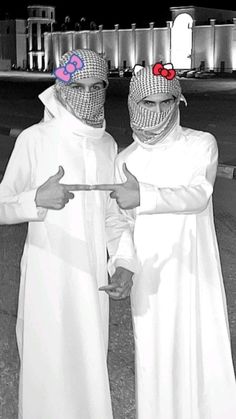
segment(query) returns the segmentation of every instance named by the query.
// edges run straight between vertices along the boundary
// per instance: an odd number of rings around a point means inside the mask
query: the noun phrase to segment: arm
[[[194,177],[190,185],[185,186],[157,188],[159,186],[143,183],[139,183],[140,189],[140,206],[136,208],[136,214],[181,213],[190,214],[202,212],[207,206],[212,193],[216,175],[218,162],[218,150],[215,138],[211,136],[210,140],[198,157],[199,164],[195,171]]]
[[[109,256],[108,265],[108,270],[111,276],[112,276],[116,268],[120,266],[132,272],[136,272],[137,268],[136,258],[133,240],[133,232],[126,214],[120,209],[115,200],[111,198],[109,193],[107,193],[106,220],[105,219],[106,231],[107,247]],[[118,167],[116,163],[117,147],[115,143],[114,158],[114,170],[111,174],[111,180],[114,181],[119,180],[119,176]]]
[[[111,199],[108,194],[107,199],[106,226],[106,232],[108,255],[109,253],[108,268],[109,273],[112,277],[117,267],[122,267],[132,272],[136,272],[137,268],[136,256],[134,247],[132,230],[131,229],[128,221],[124,213],[122,213],[117,204],[116,201]]]
[[[45,209],[36,207],[35,198],[37,188],[33,185],[32,178],[32,161],[29,143],[30,138],[28,132],[22,132],[17,139],[6,169],[3,179],[0,185],[0,224],[13,224],[30,221],[42,221],[45,217],[47,210]]]
[[[109,203],[108,206],[109,208],[107,213],[106,222],[107,246],[109,255],[108,266],[108,271],[110,275],[110,284],[99,288],[108,293],[108,295],[117,300],[125,298],[129,296],[133,283],[133,275],[137,270],[137,266],[138,266],[133,242],[132,233],[128,222],[124,214],[122,214],[116,202],[109,197],[108,198]]]

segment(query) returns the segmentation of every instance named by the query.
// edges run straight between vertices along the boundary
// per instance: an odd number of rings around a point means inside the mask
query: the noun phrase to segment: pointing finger
[[[90,191],[91,189],[91,185],[79,184],[61,184],[65,189],[65,190],[69,192],[70,191]]]
[[[122,184],[99,184],[97,185],[91,185],[91,190],[109,191],[114,191],[114,192],[119,190],[119,189]]]
[[[104,290],[104,291],[108,290],[112,290],[116,289],[118,285],[117,283],[114,283],[112,284],[99,287],[99,290]]]

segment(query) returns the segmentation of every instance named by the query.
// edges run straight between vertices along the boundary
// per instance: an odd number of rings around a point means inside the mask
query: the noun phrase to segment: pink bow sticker
[[[159,76],[160,75],[164,77],[168,80],[172,80],[176,75],[176,71],[173,69],[173,65],[171,63],[165,64],[164,65],[161,63],[157,63],[155,64],[154,65],[152,71],[155,76]]]
[[[54,73],[55,77],[62,81],[66,83],[70,82],[72,76],[76,71],[80,70],[84,67],[84,63],[82,59],[77,55],[73,53],[66,64],[55,69]]]

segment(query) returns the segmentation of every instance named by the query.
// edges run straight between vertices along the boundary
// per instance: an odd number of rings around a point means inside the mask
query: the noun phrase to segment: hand
[[[108,285],[100,287],[99,290],[105,291],[111,297],[116,300],[124,299],[130,295],[130,292],[133,285],[133,282],[132,278],[134,273],[122,267],[117,267],[117,268],[110,280],[111,283]]]
[[[74,194],[70,191],[78,191],[91,190],[91,187],[88,185],[70,185],[59,183],[59,182],[64,175],[64,170],[62,166],[59,166],[59,169],[57,173],[49,178],[48,180],[37,189],[35,200],[36,206],[45,208],[50,209],[59,210],[65,207],[69,200],[74,198]]]
[[[127,168],[125,163],[123,163],[123,170],[125,175],[127,179],[126,182],[118,184],[109,184],[91,185],[91,190],[112,191],[110,196],[117,201],[118,205],[123,209],[132,209],[140,205],[140,192],[139,183],[137,179]]]

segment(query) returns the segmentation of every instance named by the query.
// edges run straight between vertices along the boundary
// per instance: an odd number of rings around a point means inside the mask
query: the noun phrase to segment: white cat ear
[[[143,69],[144,67],[138,64],[136,64],[133,69],[133,74],[136,75],[137,75],[139,71]]]
[[[180,100],[180,101],[184,102],[184,103],[187,108],[187,101],[184,95],[182,94],[181,93]]]
[[[173,69],[173,64],[171,63],[167,63],[163,65],[164,68],[169,70],[172,69]]]

